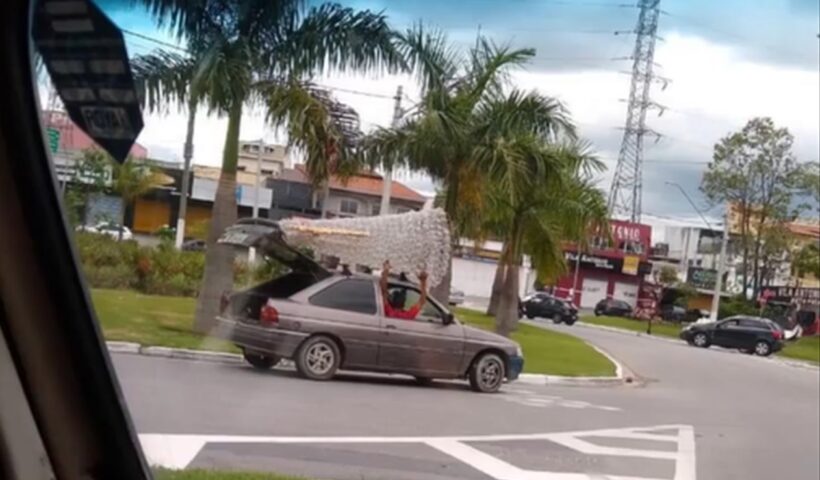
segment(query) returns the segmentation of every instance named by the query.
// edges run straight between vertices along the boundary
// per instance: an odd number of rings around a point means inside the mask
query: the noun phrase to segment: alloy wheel
[[[335,353],[329,346],[324,343],[317,343],[310,346],[305,354],[306,366],[313,374],[321,376],[326,374],[332,367],[335,361]]]

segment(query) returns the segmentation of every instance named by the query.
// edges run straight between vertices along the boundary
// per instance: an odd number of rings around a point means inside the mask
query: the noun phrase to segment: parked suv
[[[783,348],[784,333],[781,327],[771,320],[759,317],[743,316],[733,316],[720,321],[700,324],[692,324],[684,328],[680,333],[680,337],[692,345],[704,348],[714,345],[729,348],[736,348],[743,352],[766,356]]]
[[[633,317],[633,309],[631,305],[625,301],[613,299],[603,299],[597,303],[594,309],[594,314],[597,316],[603,315],[627,317]]]
[[[292,359],[300,375],[313,380],[330,380],[339,369],[408,374],[425,383],[435,378],[467,378],[475,391],[496,392],[505,380],[516,380],[523,367],[523,354],[518,344],[497,334],[463,325],[443,306],[429,296],[418,316],[412,320],[390,318],[385,315],[382,295],[376,276],[332,273],[286,243],[283,233],[276,222],[260,219],[243,219],[225,231],[219,243],[255,248],[261,253],[282,263],[290,269],[289,273],[249,289],[223,297],[216,335],[234,342],[241,349],[247,362],[256,368],[269,369],[283,358]],[[401,293],[407,305],[416,304],[420,293],[417,286],[408,282],[390,281],[387,294]]]
[[[525,316],[530,319],[538,317],[543,318],[548,318],[557,324],[562,322],[570,325],[574,324],[578,319],[578,310],[572,303],[567,300],[561,299],[544,292],[535,292],[523,298],[520,307],[521,315]]]

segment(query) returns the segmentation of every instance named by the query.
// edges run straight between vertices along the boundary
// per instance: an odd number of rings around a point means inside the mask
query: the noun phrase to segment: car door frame
[[[379,350],[379,369],[387,371],[405,373],[421,377],[438,378],[453,378],[461,376],[464,353],[464,327],[454,319],[452,323],[444,325],[444,316],[451,312],[429,296],[426,301],[440,313],[441,317],[438,321],[421,320],[418,315],[415,319],[401,319],[388,317],[384,312],[385,298],[379,288],[377,292],[382,328],[382,335]],[[388,288],[395,287],[407,288],[420,294],[418,287],[389,281]]]
[[[740,323],[740,317],[732,317],[722,321],[715,325],[712,336],[712,343],[717,346],[728,348],[737,348],[741,345],[740,338],[742,337]],[[732,322],[736,323],[734,327],[730,325]]]
[[[324,333],[332,335],[338,338],[344,351],[342,369],[378,369],[379,341],[382,326],[381,321],[380,299],[373,281],[368,278],[337,276],[320,282],[292,296],[291,300],[304,305],[303,314],[299,318],[302,328],[310,334]],[[340,283],[351,280],[369,283],[374,289],[374,299],[376,311],[372,314],[318,305],[311,302],[311,298]]]

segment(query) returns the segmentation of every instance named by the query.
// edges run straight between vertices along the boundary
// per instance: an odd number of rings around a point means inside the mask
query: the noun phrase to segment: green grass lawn
[[[192,332],[195,299],[186,297],[171,297],[152,295],[144,295],[130,290],[116,290],[94,289],[91,297],[106,340],[135,342],[145,346],[159,346],[233,352],[238,352],[235,346],[225,341],[200,335]]]
[[[303,477],[288,476],[269,473],[236,472],[220,470],[206,470],[202,469],[180,470],[156,469],[154,471],[156,480],[309,480]]]
[[[795,359],[809,361],[820,365],[820,336],[813,336],[811,337],[804,337],[799,339],[795,342],[787,342],[783,350],[777,353],[780,356]]]
[[[569,376],[615,376],[615,366],[604,356],[583,341],[573,336],[519,323],[518,330],[511,335],[512,339],[520,344],[523,350],[525,358],[524,372]],[[460,307],[456,312],[458,319],[470,325],[490,331],[494,330],[494,319],[482,313]]]
[[[646,332],[647,325],[645,321],[631,319],[619,317],[605,316],[598,316],[588,315],[580,318],[581,321],[586,323],[617,328],[638,332]],[[678,325],[666,323],[653,322],[652,327],[652,334],[660,336],[677,338],[682,327]]]

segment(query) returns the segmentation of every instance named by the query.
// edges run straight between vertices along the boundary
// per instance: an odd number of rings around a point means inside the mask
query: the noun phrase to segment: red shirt
[[[408,310],[398,309],[393,308],[388,301],[384,301],[384,307],[385,313],[387,317],[402,319],[413,319],[417,316],[420,311],[421,307],[420,303],[418,303],[409,309]]]

